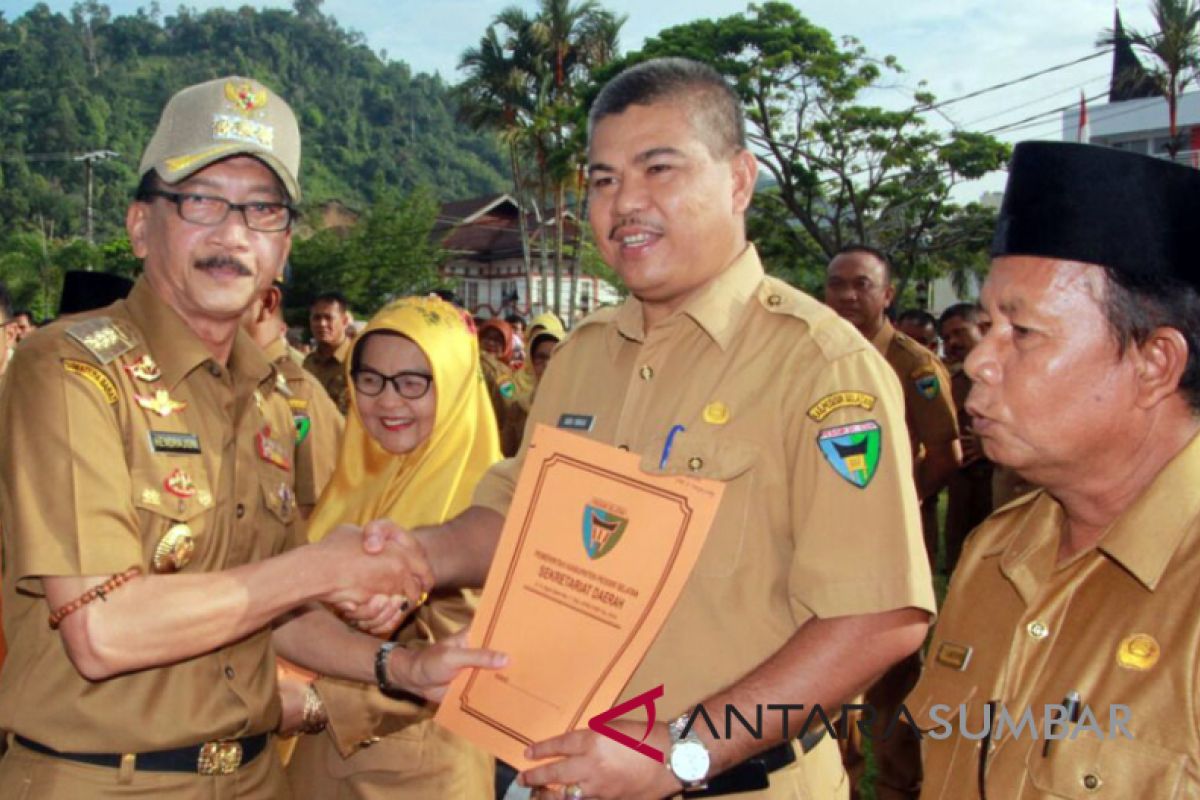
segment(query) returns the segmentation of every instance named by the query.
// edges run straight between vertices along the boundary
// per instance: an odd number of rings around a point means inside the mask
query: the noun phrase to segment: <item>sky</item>
[[[1095,42],[1101,31],[1112,26],[1114,0],[794,0],[793,4],[812,21],[836,36],[855,36],[872,56],[894,55],[906,71],[870,97],[870,102],[894,108],[911,106],[913,91],[921,81],[941,102],[1085,57],[1096,51]],[[452,83],[458,79],[456,64],[462,51],[476,43],[496,13],[512,4],[533,10],[536,0],[325,0],[322,11],[336,18],[343,27],[363,32],[369,45],[394,60],[404,60],[417,72],[437,72]],[[950,104],[929,119],[936,127],[987,131],[1078,101],[1081,89],[1089,98],[1107,90],[1112,57],[1103,56],[970,99]],[[632,50],[664,28],[701,18],[718,18],[746,11],[746,0],[700,0],[648,3],[643,0],[600,0],[603,7],[629,16],[622,33],[622,49]],[[1011,143],[1026,138],[1061,139],[1061,119],[1055,115],[994,135]],[[1150,29],[1149,0],[1127,1],[1120,8],[1126,28]],[[956,191],[959,200],[975,199],[982,191],[1003,189],[1003,174],[996,174]],[[0,0],[0,9],[10,21],[35,5],[29,0]],[[114,14],[132,13],[150,0],[109,0]],[[245,4],[218,0],[195,0],[187,5],[200,9],[220,6],[234,8]],[[74,0],[49,0],[50,9],[68,14]],[[290,7],[290,2],[251,3],[250,5]],[[159,0],[167,16],[177,4]]]

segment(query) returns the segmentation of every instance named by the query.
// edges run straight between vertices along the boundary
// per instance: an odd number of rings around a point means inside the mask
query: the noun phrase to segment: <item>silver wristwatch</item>
[[[686,713],[669,723],[669,731],[672,744],[667,757],[667,766],[674,776],[682,783],[685,790],[702,789],[707,787],[706,781],[711,763],[711,758],[707,747],[692,730],[688,730],[685,737],[684,732],[690,716]]]

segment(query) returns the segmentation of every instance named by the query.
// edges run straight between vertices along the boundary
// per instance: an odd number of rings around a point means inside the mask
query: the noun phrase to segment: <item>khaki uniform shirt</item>
[[[966,730],[977,734],[983,730],[983,704],[997,700],[1015,722],[1030,708],[1037,732],[1036,741],[1027,726],[1016,738],[1007,723],[1002,736],[993,740],[987,760],[986,791],[990,798],[1200,798],[1200,613],[1200,440],[1198,436],[1158,475],[1150,486],[1110,528],[1096,547],[1059,565],[1056,555],[1065,524],[1063,508],[1045,492],[1036,492],[997,512],[972,534],[952,581],[921,680],[907,701],[919,726],[929,730],[941,724],[929,714],[932,704],[948,705],[937,716],[953,720],[954,734],[939,741],[925,735],[925,784],[922,798],[979,798],[980,745],[961,736],[958,706],[967,705]],[[1071,691],[1091,710],[1100,729],[1081,729],[1044,750],[1044,707],[1062,704]],[[1126,727],[1133,740],[1120,736],[1111,724],[1110,706],[1128,706]],[[1089,722],[1081,707],[1079,723]]]
[[[267,357],[276,367],[287,389],[283,392],[292,411],[296,434],[296,453],[295,476],[297,502],[301,508],[312,509],[336,468],[345,420],[316,378],[296,361],[283,339],[279,339],[265,350]]]
[[[346,361],[350,358],[353,345],[352,337],[347,336],[331,356],[325,356],[315,349],[304,358],[303,367],[313,374],[324,388],[343,416],[348,413],[349,394],[346,381],[345,368]]]
[[[775,653],[808,619],[871,613],[912,606],[933,610],[930,574],[923,550],[900,389],[891,370],[859,334],[824,305],[764,273],[752,246],[677,315],[644,331],[642,306],[635,298],[590,316],[563,342],[539,385],[523,447],[536,424],[555,425],[563,413],[593,417],[593,429],[582,435],[640,453],[645,471],[697,475],[727,483],[715,522],[691,576],[653,645],[621,695],[624,700],[664,683],[658,719],[669,719],[734,683]],[[522,457],[496,465],[480,483],[474,502],[503,513],[508,509]],[[687,428],[676,436],[664,471],[658,468],[668,430],[678,423]]]
[[[954,404],[950,389],[950,379],[945,367],[937,356],[906,335],[897,331],[886,318],[872,342],[895,371],[903,388],[905,404],[905,420],[913,453],[919,460],[924,450],[958,439],[958,433]]]
[[[124,301],[50,325],[26,340],[13,362],[11,379],[0,397],[0,504],[4,534],[3,623],[11,648],[0,681],[0,726],[60,751],[136,753],[262,733],[276,728],[280,714],[269,630],[264,629],[214,651],[178,663],[93,682],[83,678],[69,660],[58,632],[48,628],[42,576],[104,576],[137,566],[152,574],[156,550],[167,531],[182,523],[190,529],[196,549],[181,571],[188,573],[218,571],[270,557],[305,539],[297,524],[290,463],[294,460],[291,411],[276,390],[276,372],[248,336],[239,330],[227,368],[216,363],[202,343],[142,279]]]
[[[949,562],[956,559],[956,551],[969,532],[989,515],[992,509],[992,463],[983,455],[958,469],[948,483],[948,500],[945,529]],[[971,381],[960,363],[951,368],[951,387],[960,429],[965,435],[971,428],[971,418],[964,406],[971,387]]]

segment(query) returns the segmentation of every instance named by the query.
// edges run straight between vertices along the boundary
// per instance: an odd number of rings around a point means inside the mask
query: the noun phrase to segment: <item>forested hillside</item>
[[[503,189],[505,162],[490,135],[474,133],[457,123],[448,86],[436,76],[414,75],[407,65],[371,51],[360,34],[342,29],[332,17],[321,14],[319,0],[297,0],[292,10],[215,10],[199,13],[182,8],[173,15],[160,16],[156,4],[136,15],[113,17],[103,3],[79,3],[68,17],[40,5],[13,21],[0,16],[0,240],[22,230],[36,230],[46,238],[60,239],[84,233],[86,171],[77,156],[106,149],[120,155],[95,162],[96,243],[118,236],[141,151],[168,96],[183,86],[233,72],[258,78],[288,99],[299,117],[303,138],[302,180],[307,207],[335,197],[354,207],[364,207],[384,191],[406,193],[418,186],[429,186],[439,199],[459,198]]]

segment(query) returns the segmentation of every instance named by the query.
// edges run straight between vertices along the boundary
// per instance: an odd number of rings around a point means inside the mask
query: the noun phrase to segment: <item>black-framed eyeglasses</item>
[[[386,384],[390,383],[395,391],[403,398],[413,400],[420,399],[427,394],[433,381],[433,376],[427,373],[414,371],[401,371],[391,375],[385,375],[368,367],[360,367],[352,373],[352,379],[356,390],[366,396],[376,396],[382,393]]]
[[[144,200],[153,197],[161,197],[175,204],[181,218],[188,222],[205,226],[216,226],[223,223],[232,209],[240,212],[247,227],[258,232],[280,232],[288,229],[298,214],[296,210],[284,203],[264,201],[257,201],[246,203],[234,203],[219,196],[191,193],[178,193],[157,189],[150,189],[142,192],[139,198]]]

